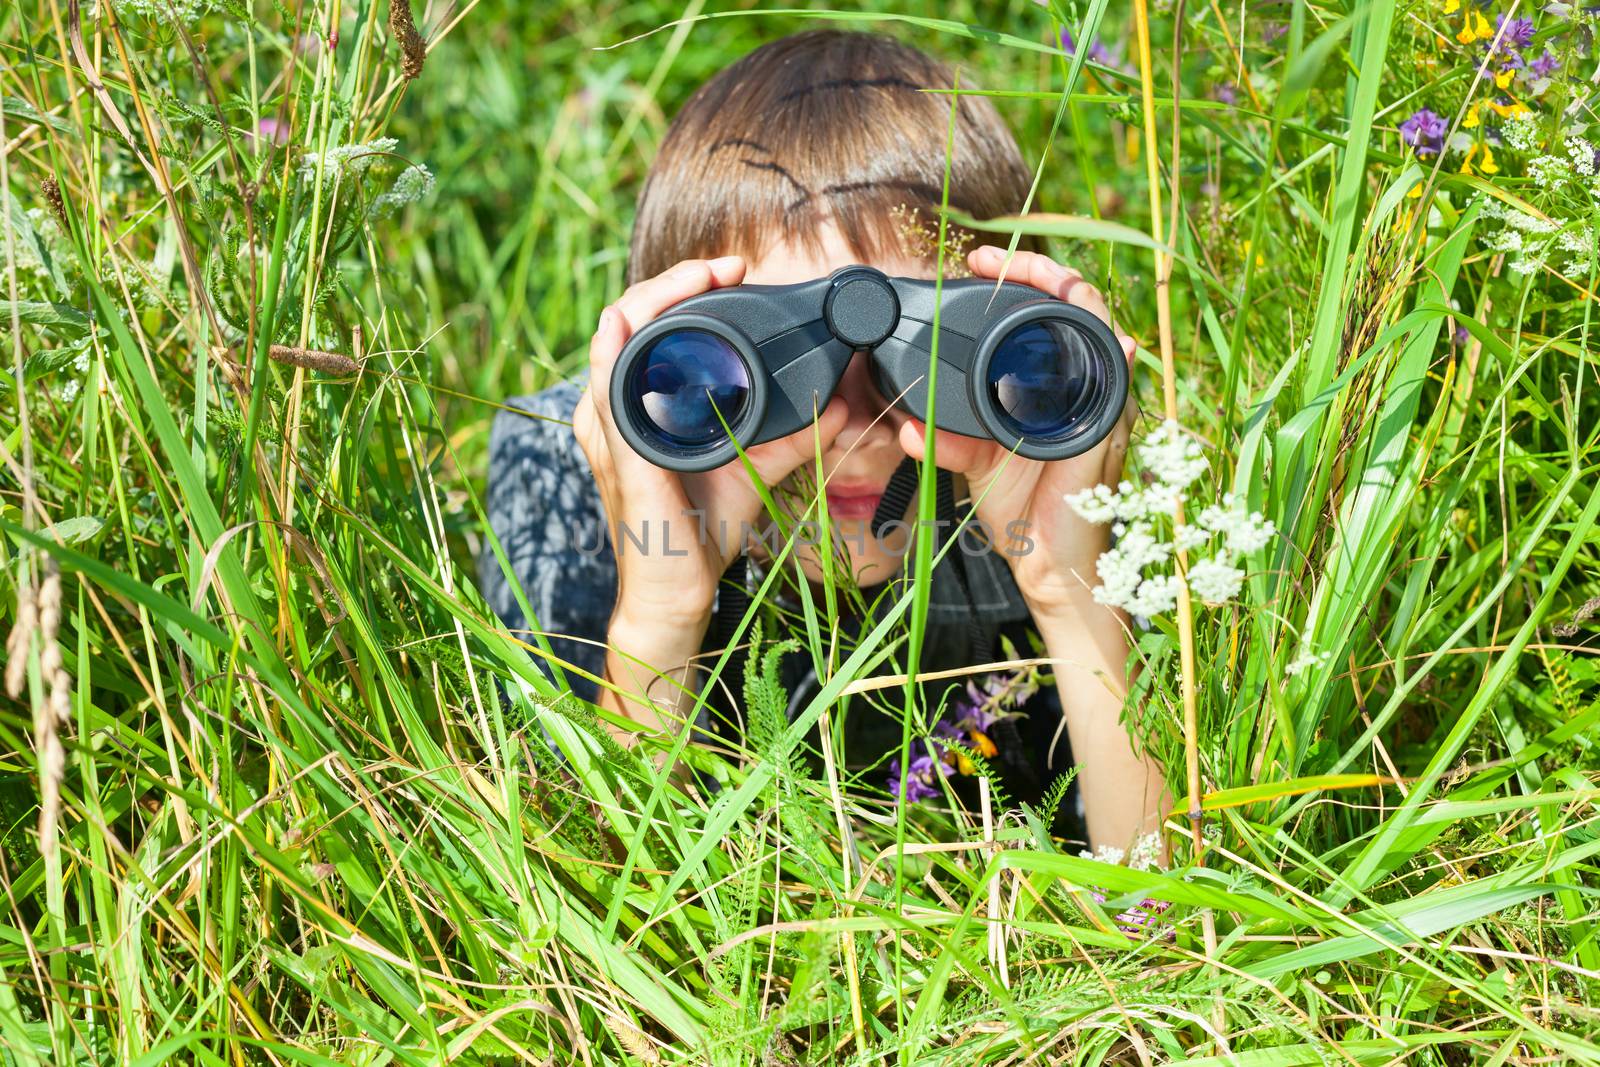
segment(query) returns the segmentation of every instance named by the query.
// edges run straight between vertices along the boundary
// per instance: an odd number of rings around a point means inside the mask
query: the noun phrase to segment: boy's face
[[[872,382],[865,352],[856,352],[835,393],[848,404],[848,421],[823,459],[829,513],[850,556],[856,580],[864,586],[884,581],[898,571],[907,548],[905,531],[890,531],[882,543],[871,535],[870,522],[884,490],[905,454],[898,441],[899,429],[910,418],[879,393]],[[789,284],[826,276],[838,268],[859,262],[830,221],[821,229],[822,249],[820,256],[782,243],[748,264],[743,282],[755,284]],[[931,278],[934,272],[924,263],[909,258],[868,263],[891,276]],[[802,567],[809,578],[819,582],[823,577],[816,549],[797,545]]]

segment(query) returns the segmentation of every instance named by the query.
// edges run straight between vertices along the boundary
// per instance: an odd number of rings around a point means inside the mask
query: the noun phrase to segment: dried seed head
[[[292,366],[334,374],[350,375],[360,372],[360,364],[347,355],[293,346],[274,344],[269,347],[268,355],[273,361]],[[242,346],[236,345],[226,351],[237,357],[242,355]]]
[[[392,35],[399,44],[402,54],[402,73],[405,80],[413,80],[421,74],[426,56],[426,42],[416,29],[409,0],[389,0],[389,27]]]
[[[65,230],[68,224],[64,200],[59,183],[53,176],[46,176],[41,181],[41,192],[43,197],[57,221]]]
[[[360,370],[359,365],[351,357],[341,354],[281,345],[271,345],[269,351],[269,357],[275,361],[304,368],[335,374],[355,374]]]
[[[30,581],[25,580],[18,585],[18,601],[15,622],[6,642],[7,658],[5,673],[5,688],[7,695],[13,699],[20,698],[25,680],[29,646],[32,635],[37,626],[37,609],[34,588]]]

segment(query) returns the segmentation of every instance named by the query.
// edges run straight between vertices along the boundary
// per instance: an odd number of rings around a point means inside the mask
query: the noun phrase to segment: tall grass
[[[0,1060],[7,1064],[1152,1062],[1275,1064],[1596,1061],[1596,674],[1590,654],[1598,589],[1594,265],[1521,274],[1485,239],[1490,201],[1552,211],[1533,181],[1420,161],[1393,131],[1420,104],[1489,93],[1439,5],[1157,6],[1143,63],[1122,9],[1021,3],[815,14],[916,39],[993,93],[1041,175],[1033,215],[994,231],[1040,233],[1105,287],[1119,321],[1139,338],[1144,409],[1171,404],[1208,445],[1215,477],[1284,531],[1238,605],[1193,611],[1192,669],[1180,665],[1178,619],[1141,633],[1130,728],[1182,783],[1188,742],[1202,795],[1180,798],[1168,823],[1174,868],[1142,871],[1080,857],[1037,812],[996,796],[989,834],[978,813],[891,809],[879,771],[814,773],[803,738],[876,699],[924,723],[921,688],[853,689],[869,669],[903,670],[919,589],[857,646],[833,649],[824,604],[805,599],[798,637],[829,680],[792,723],[763,657],[750,657],[745,752],[689,746],[686,733],[629,750],[538,669],[540,635],[506,633],[473,590],[471,559],[490,537],[481,509],[485,427],[498,402],[580,368],[594,316],[620,290],[633,193],[673,107],[707,75],[754,44],[810,19],[650,2],[417,9],[427,60],[395,41],[399,3],[305,6],[30,0],[0,10],[0,184],[4,189],[0,522],[8,686],[0,714]],[[1059,27],[1130,46],[1108,61],[1061,54]],[[1117,913],[1146,897],[1170,903],[1154,936],[1129,935]],[[695,764],[715,793],[670,776],[661,748]],[[1576,77],[1540,114],[1549,119],[1590,91]],[[1202,855],[1188,839],[1190,803],[1202,811]]]

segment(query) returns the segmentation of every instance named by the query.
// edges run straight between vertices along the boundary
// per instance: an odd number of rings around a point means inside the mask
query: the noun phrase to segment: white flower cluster
[[[1589,271],[1590,256],[1596,251],[1595,231],[1587,222],[1538,217],[1491,198],[1484,201],[1483,218],[1500,222],[1503,228],[1486,232],[1481,239],[1486,248],[1509,255],[1508,267],[1512,273],[1525,276],[1543,269],[1556,253],[1566,253],[1559,272],[1568,277],[1586,277]],[[1579,178],[1589,176],[1579,170],[1580,160],[1593,170],[1594,148],[1582,138],[1571,138],[1568,142],[1570,159],[1552,155],[1536,157],[1528,163],[1528,172],[1541,186],[1556,192],[1578,189],[1584,196]],[[1600,182],[1595,182],[1594,195],[1600,198]]]
[[[119,15],[126,17],[138,17],[150,20],[175,21],[191,24],[200,17],[213,11],[216,6],[214,0],[113,0],[113,6]]]
[[[1292,677],[1297,676],[1305,671],[1325,664],[1331,660],[1332,652],[1318,652],[1308,649],[1303,651],[1284,668],[1285,676]]]
[[[1159,832],[1151,832],[1138,838],[1129,851],[1103,844],[1092,851],[1080,850],[1079,857],[1110,864],[1122,864],[1126,859],[1126,865],[1133,870],[1148,870],[1159,866],[1161,840]]]
[[[1506,145],[1512,150],[1521,153],[1527,153],[1538,151],[1540,138],[1538,118],[1532,111],[1518,111],[1508,116],[1500,130]]]
[[[1167,570],[1177,550],[1196,552],[1209,548],[1211,555],[1190,561],[1187,571],[1187,589],[1196,599],[1215,606],[1237,598],[1246,573],[1236,565],[1239,558],[1265,548],[1277,531],[1259,512],[1245,513],[1231,493],[1223,497],[1221,504],[1204,507],[1195,522],[1178,528],[1172,540],[1164,540],[1160,529],[1174,526],[1173,515],[1186,499],[1185,489],[1207,472],[1208,464],[1199,442],[1184,435],[1175,421],[1167,420],[1139,445],[1137,453],[1152,481],[1142,487],[1124,480],[1115,491],[1102,485],[1066,496],[1067,503],[1089,523],[1112,524],[1118,542],[1098,560],[1097,570],[1101,583],[1093,592],[1096,602],[1123,609],[1138,617],[1151,618],[1175,607],[1183,579]]]
[[[320,168],[326,178],[332,179],[342,175],[348,177],[361,175],[373,164],[395,149],[399,142],[393,137],[381,137],[367,143],[334,146],[321,153],[309,151],[301,157],[299,165],[300,174],[314,179]]]
[[[373,213],[379,215],[389,214],[411,203],[420,201],[432,192],[435,184],[434,175],[423,164],[414,164],[404,169],[396,178],[390,189],[376,197],[373,206]]]

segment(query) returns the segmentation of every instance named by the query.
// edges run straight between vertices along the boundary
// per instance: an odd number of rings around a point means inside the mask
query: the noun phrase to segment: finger
[[[849,408],[843,397],[835,395],[815,422],[794,434],[750,448],[746,453],[764,483],[769,486],[780,482],[804,464],[829,451],[848,420]]]
[[[1068,282],[1060,296],[1066,302],[1083,308],[1094,314],[1109,326],[1113,325],[1108,305],[1098,289],[1084,280],[1080,275]]]
[[[970,482],[988,473],[998,462],[1003,462],[1009,453],[996,442],[952,433],[935,428],[935,461],[938,467],[967,476]],[[926,457],[926,424],[920,420],[909,417],[900,428],[899,439],[902,448],[909,457],[920,462]]]
[[[606,422],[610,422],[610,382],[612,371],[619,355],[633,331],[624,315],[613,305],[608,305],[601,313],[596,331],[590,341],[589,378],[589,391],[598,412]]]
[[[653,319],[675,303],[715,288],[736,285],[742,281],[746,266],[743,257],[735,255],[711,260],[684,260],[661,274],[630,287],[614,305],[627,321],[631,333]]]
[[[1015,253],[1008,262],[1005,250],[992,245],[984,245],[972,252],[968,266],[980,277],[999,278],[1004,274],[1004,279],[1032,286],[1060,299],[1066,299],[1066,293],[1072,285],[1082,282],[1082,273],[1057,263],[1046,256],[1034,252],[1022,251]]]

